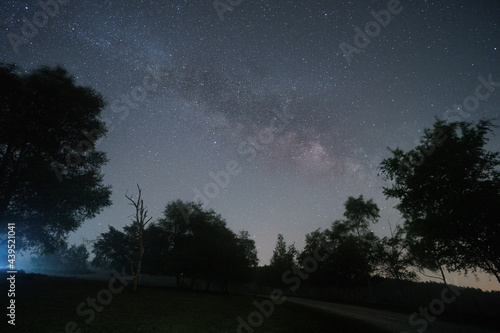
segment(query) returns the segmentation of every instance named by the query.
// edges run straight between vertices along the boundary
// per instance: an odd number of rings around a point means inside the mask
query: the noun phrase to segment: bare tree
[[[145,208],[141,196],[141,188],[137,184],[138,192],[138,196],[136,202],[130,196],[126,195],[125,196],[131,203],[135,208],[136,212],[135,213],[134,221],[138,227],[138,234],[137,234],[139,246],[139,251],[138,255],[135,270],[132,260],[131,263],[131,269],[133,276],[133,291],[137,290],[139,275],[141,270],[142,260],[144,253],[143,232],[146,225],[153,217],[147,217],[148,212]]]

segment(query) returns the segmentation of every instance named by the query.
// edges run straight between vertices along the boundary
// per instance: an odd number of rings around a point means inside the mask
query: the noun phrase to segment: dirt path
[[[367,308],[356,306],[333,303],[291,297],[287,297],[287,302],[299,304],[320,310],[363,321],[373,324],[387,330],[388,332],[409,333],[417,332],[424,333],[499,333],[500,330],[495,330],[488,328],[458,324],[447,322],[436,317],[433,322],[427,321],[420,316],[416,317],[414,326],[410,325],[409,320],[411,313],[405,314],[386,310]]]

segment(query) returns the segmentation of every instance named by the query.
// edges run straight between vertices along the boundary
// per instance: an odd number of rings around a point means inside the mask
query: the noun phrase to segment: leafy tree
[[[436,242],[434,239],[421,237],[411,232],[407,232],[405,242],[408,246],[410,259],[414,263],[414,267],[419,271],[419,273],[430,278],[441,279],[446,286],[447,282],[444,272],[446,268],[446,258],[451,258],[455,255],[462,255],[460,254],[455,254],[451,253],[449,248],[446,247],[445,243],[441,242]],[[428,270],[432,272],[439,272],[440,276],[429,275],[425,270]]]
[[[354,230],[349,228],[346,222],[342,220],[333,221],[329,236],[329,241],[333,250],[329,263],[335,273],[336,284],[344,286],[357,285],[366,280],[370,288],[369,279],[375,269],[376,263],[373,250],[375,249],[378,239],[373,233],[368,230],[359,233],[359,236]]]
[[[375,253],[378,271],[384,276],[395,279],[399,282],[406,280],[416,280],[417,277],[415,273],[416,272],[408,271],[408,267],[414,265],[413,260],[409,253],[408,244],[405,238],[404,230],[401,226],[397,225],[394,231],[391,227],[391,236],[382,238],[378,244]]]
[[[194,289],[197,280],[205,280],[208,290],[212,282],[220,283],[226,291],[229,282],[247,282],[252,274],[252,270],[258,263],[256,247],[248,232],[244,231],[237,235],[228,228],[223,218],[212,210],[204,210],[199,203],[176,201],[167,204],[162,217],[155,223],[149,223],[147,228],[143,228],[142,246],[144,253],[144,260],[141,266],[147,274],[176,275],[179,287],[183,285],[183,280],[187,278],[191,280],[190,288]],[[123,232],[119,231],[112,227],[107,233],[102,233],[95,242],[93,251],[96,255],[92,262],[95,266],[107,268],[119,269],[125,266],[130,268],[132,273],[137,272],[138,256],[141,252],[141,245],[139,241],[141,226],[137,221],[141,221],[141,199],[132,202],[139,203],[139,212],[132,224],[125,227]],[[148,221],[144,214],[144,221]]]
[[[82,274],[89,273],[88,262],[89,254],[84,244],[77,246],[73,244],[70,248],[65,244],[52,253],[44,253],[31,258],[31,264],[34,270],[39,272],[53,274]]]
[[[347,286],[358,285],[364,281],[368,281],[368,285],[371,287],[369,283],[370,274],[373,268],[370,266],[363,250],[360,250],[360,243],[356,236],[351,235],[347,235],[341,242],[333,258],[334,265],[338,279],[338,283],[343,286]]]
[[[378,240],[374,235],[369,228],[370,223],[377,223],[379,216],[379,209],[372,199],[366,201],[361,194],[358,198],[350,197],[347,200],[344,205],[345,206],[344,219],[336,222],[332,226],[332,233],[339,236],[343,235],[347,239],[351,236],[356,238],[357,242],[357,250],[364,259],[369,275],[373,268],[372,257],[373,249]]]
[[[475,125],[468,122],[456,122],[448,123],[437,119],[432,129],[426,129],[417,147],[406,152],[400,149],[391,150],[393,156],[382,161],[381,170],[384,178],[391,181],[391,186],[384,188],[384,194],[388,197],[400,199],[396,207],[404,217],[408,240],[412,242],[411,251],[419,264],[429,269],[442,271],[443,266],[452,271],[481,269],[495,276],[500,283],[500,225],[497,220],[500,215],[500,163],[499,152],[490,152],[485,149],[489,135],[496,126],[489,120],[481,120]]]
[[[371,289],[370,277],[375,267],[375,259],[373,251],[379,239],[369,230],[370,223],[377,223],[379,216],[379,209],[372,199],[366,201],[361,194],[358,198],[349,197],[345,203],[344,219],[334,222],[332,226],[332,241],[340,243],[336,262],[337,268],[343,277],[349,280],[357,281],[362,278],[366,280],[373,300],[374,298]]]
[[[310,233],[306,234],[305,239],[305,245],[303,250],[299,256],[299,260],[301,261],[308,257],[315,256],[314,252],[319,248],[324,247],[327,242],[328,242],[330,238],[330,234],[329,230],[321,231],[321,228],[318,229]]]
[[[365,201],[361,194],[358,198],[350,197],[348,199],[344,204],[345,208],[344,216],[345,220],[343,221],[346,227],[348,232],[352,232],[360,239],[362,235],[369,232],[369,227],[370,223],[376,223],[379,217],[379,209],[372,199]]]
[[[247,232],[243,232],[238,236],[228,228],[224,219],[212,210],[204,210],[200,203],[177,201],[168,204],[164,211],[164,216],[158,220],[158,227],[162,228],[167,238],[167,273],[177,276],[179,287],[181,283],[181,278],[191,278],[191,288],[195,287],[196,280],[201,279],[207,281],[207,290],[212,281],[222,283],[226,291],[228,282],[244,279],[250,273],[249,269],[257,264],[256,250],[254,241],[250,239]]]
[[[275,268],[287,270],[293,268],[291,267],[297,266],[297,260],[298,252],[293,244],[287,247],[286,243],[282,234],[278,234],[278,237],[276,245],[273,251],[273,255],[270,261],[270,266],[277,267]]]
[[[78,273],[82,274],[90,272],[88,265],[89,264],[88,259],[90,255],[85,245],[81,244],[79,246],[75,245],[71,245],[68,249],[65,258],[65,262],[70,272],[74,273]]]
[[[106,133],[105,124],[98,118],[105,105],[101,95],[88,87],[77,86],[74,79],[61,67],[41,67],[27,74],[20,73],[14,65],[0,65],[0,225],[5,225],[9,222],[15,222],[19,246],[50,252],[63,245],[68,233],[75,230],[87,219],[95,217],[103,208],[110,205],[110,187],[102,184],[103,177],[99,170],[107,161],[105,153],[96,150],[96,141]],[[6,236],[2,236],[2,242],[6,242]]]
[[[159,275],[168,275],[168,257],[169,245],[168,240],[169,238],[165,230],[156,223],[150,222],[144,232],[143,236],[144,238],[144,255],[142,269],[146,274]]]
[[[168,273],[177,276],[180,287],[180,277],[190,277],[192,283],[191,287],[194,288],[195,281],[203,275],[209,264],[205,259],[207,255],[206,251],[209,245],[210,237],[208,229],[210,225],[214,226],[221,223],[226,224],[215,212],[211,211],[205,212],[199,203],[185,203],[178,200],[167,204],[162,217],[158,220],[158,224],[165,232],[167,237],[168,249],[167,259],[168,265]]]
[[[270,264],[268,270],[265,274],[267,278],[269,283],[275,286],[283,286],[283,274],[288,271],[299,266],[297,261],[299,253],[296,249],[294,244],[287,246],[287,245],[281,232],[278,236],[275,248],[273,251],[273,254],[270,260]]]
[[[377,267],[377,272],[382,276],[396,280],[398,288],[397,293],[398,297],[401,298],[405,290],[413,301],[413,295],[409,289],[404,287],[403,282],[406,281],[417,281],[418,278],[415,272],[407,269],[410,267],[418,267],[415,262],[410,252],[409,246],[411,244],[406,237],[405,230],[400,225],[396,225],[395,230],[390,226],[391,237],[384,237],[378,242],[374,251],[374,255]]]
[[[254,240],[250,238],[250,235],[248,231],[242,230],[237,237],[237,244],[240,249],[242,258],[244,258],[244,262],[248,267],[253,268],[257,266],[259,261],[257,251]]]
[[[230,270],[228,275],[230,276],[232,281],[239,282],[249,282],[252,277],[254,269],[257,267],[259,261],[257,251],[254,240],[250,238],[250,235],[248,231],[240,231],[239,235],[234,235],[235,242],[231,242],[233,246],[234,255],[231,256],[233,262],[227,263]]]
[[[306,234],[305,239],[305,245],[303,251],[298,255],[299,262],[302,262],[308,258],[316,258],[317,255],[321,256],[323,260],[317,261],[318,268],[314,274],[311,274],[307,282],[313,285],[316,285],[320,287],[326,287],[334,283],[332,282],[337,279],[337,270],[334,262],[335,252],[338,250],[331,241],[331,230],[323,230],[322,232],[320,228],[310,233]]]
[[[129,226],[126,226],[124,232],[118,230],[112,226],[109,226],[109,231],[101,234],[94,243],[92,253],[96,254],[91,263],[93,266],[110,269],[120,270],[125,267],[129,268],[134,257],[134,255],[138,253],[138,245],[134,236],[136,232],[137,227],[133,225]]]

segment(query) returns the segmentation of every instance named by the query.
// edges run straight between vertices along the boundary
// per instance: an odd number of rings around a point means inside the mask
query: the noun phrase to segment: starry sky
[[[27,71],[41,65],[61,65],[74,75],[78,84],[92,87],[103,95],[108,105],[101,115],[109,129],[108,137],[98,142],[98,149],[106,152],[110,162],[103,168],[105,183],[113,186],[113,205],[70,235],[70,242],[77,243],[94,239],[111,225],[119,228],[129,223],[132,212],[124,194],[136,194],[136,183],[141,186],[151,216],[159,218],[167,202],[178,199],[201,201],[224,217],[232,231],[248,230],[255,239],[261,264],[268,264],[279,233],[302,250],[305,234],[319,228],[328,228],[334,220],[341,218],[346,197],[362,195],[375,201],[381,209],[381,219],[372,229],[379,236],[388,235],[389,226],[398,223],[399,215],[393,208],[395,201],[386,200],[382,193],[383,180],[377,175],[380,162],[390,156],[388,147],[410,149],[436,118],[473,121],[485,118],[499,118],[500,87],[475,104],[474,91],[482,79],[500,82],[500,1],[294,1],[290,0],[164,1],[4,1],[0,2],[0,61],[17,64]],[[475,279],[454,278],[462,282],[499,289],[486,276]],[[490,142],[488,148],[499,151],[500,141],[497,134]]]

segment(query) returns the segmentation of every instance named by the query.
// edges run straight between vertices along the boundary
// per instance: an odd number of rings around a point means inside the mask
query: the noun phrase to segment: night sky
[[[113,186],[112,205],[69,237],[72,244],[94,239],[111,225],[120,228],[130,222],[131,209],[124,194],[136,194],[136,184],[140,185],[151,216],[158,218],[169,201],[177,199],[201,201],[224,217],[232,231],[248,230],[256,241],[261,265],[268,264],[279,233],[302,250],[305,234],[319,228],[328,228],[334,220],[341,218],[347,197],[362,195],[375,201],[381,209],[381,220],[372,230],[379,236],[388,235],[389,222],[394,226],[400,219],[393,202],[386,200],[382,193],[383,180],[377,175],[380,162],[390,156],[388,147],[410,149],[436,118],[475,121],[485,118],[500,118],[500,87],[478,102],[473,93],[482,80],[500,82],[500,1],[313,1],[226,1],[169,1],[60,1],[56,9],[49,0],[44,10],[37,1],[1,1],[0,61],[18,64],[25,71],[41,65],[61,65],[74,75],[78,84],[94,87],[109,104],[102,114],[109,127],[108,137],[99,142],[98,149],[106,152],[110,162],[103,168],[105,183]],[[498,129],[488,148],[499,151],[500,142]],[[476,285],[485,286],[489,279],[481,276]],[[480,91],[484,96],[489,91],[483,87]],[[493,281],[489,288],[499,288]]]

